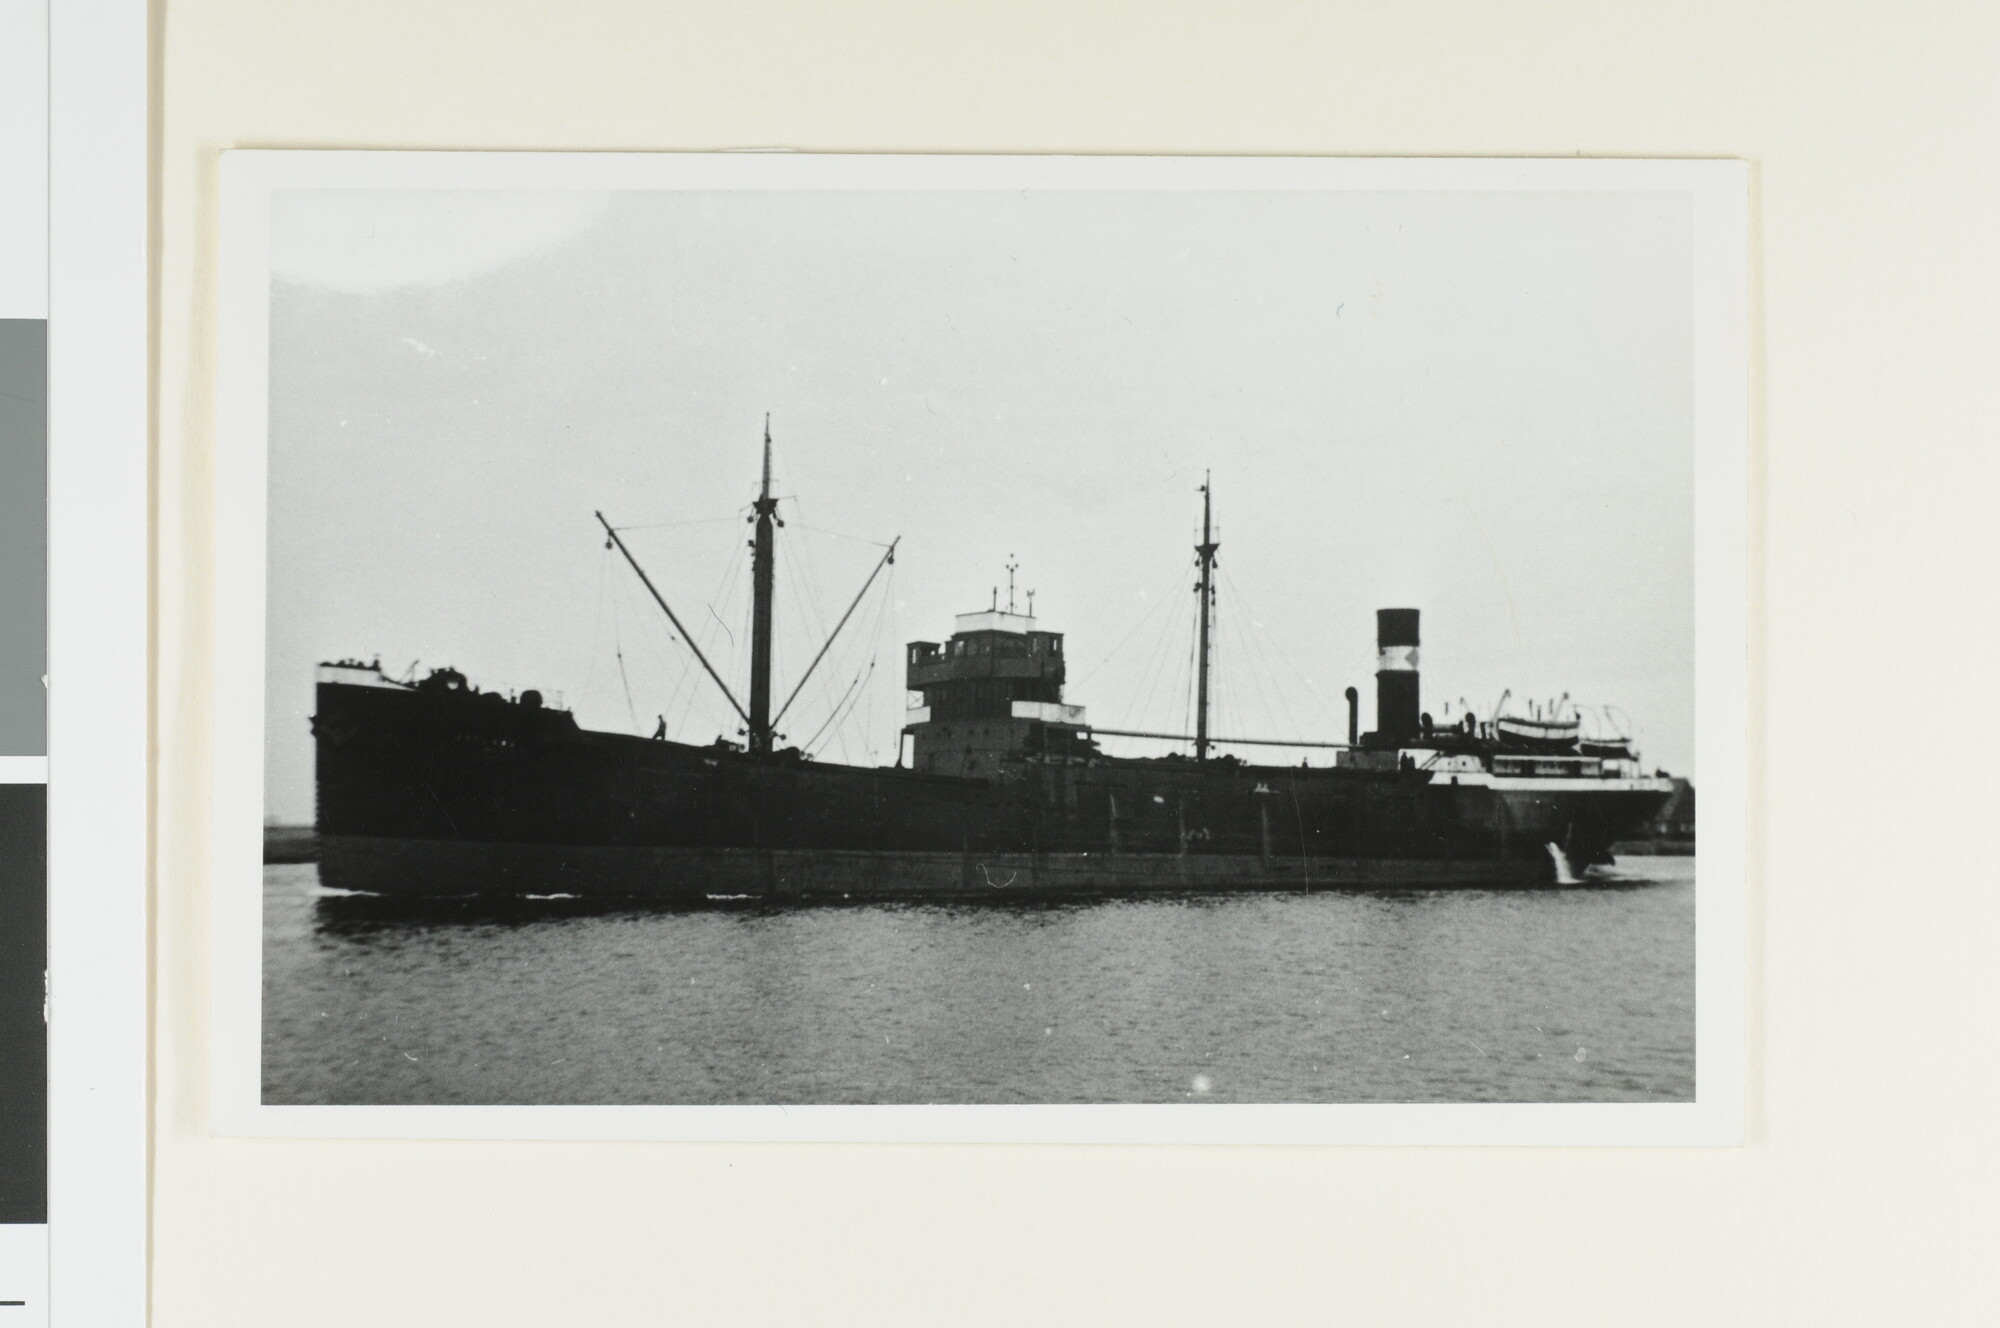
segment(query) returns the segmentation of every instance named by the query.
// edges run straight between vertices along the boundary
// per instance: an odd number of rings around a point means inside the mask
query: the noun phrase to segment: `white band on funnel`
[[[1411,645],[1394,645],[1379,647],[1377,672],[1414,672],[1418,670],[1418,647]]]

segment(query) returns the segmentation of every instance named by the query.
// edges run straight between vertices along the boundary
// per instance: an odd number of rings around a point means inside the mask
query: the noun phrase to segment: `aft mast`
[[[1197,590],[1200,605],[1195,753],[1198,762],[1205,761],[1209,745],[1209,705],[1210,631],[1214,591],[1212,572],[1219,543],[1212,538],[1210,475],[1205,471],[1203,487],[1203,521],[1202,542],[1196,546],[1200,570],[1200,578]]]
[[[753,753],[768,753],[772,750],[771,691],[772,616],[775,567],[774,527],[783,523],[776,518],[777,499],[772,495],[772,444],[768,412],[765,425],[761,492],[754,503],[752,656],[748,726],[748,750]]]

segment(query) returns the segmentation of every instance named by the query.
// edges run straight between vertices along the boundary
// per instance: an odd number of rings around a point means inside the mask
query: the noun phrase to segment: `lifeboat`
[[[1580,720],[1573,717],[1552,719],[1501,717],[1493,721],[1494,737],[1503,750],[1539,753],[1576,753],[1579,742]]]

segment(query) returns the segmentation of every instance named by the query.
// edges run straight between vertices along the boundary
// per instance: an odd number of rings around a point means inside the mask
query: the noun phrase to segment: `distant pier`
[[[263,861],[266,865],[317,862],[319,855],[319,844],[317,832],[313,826],[266,825],[264,829],[263,848]]]

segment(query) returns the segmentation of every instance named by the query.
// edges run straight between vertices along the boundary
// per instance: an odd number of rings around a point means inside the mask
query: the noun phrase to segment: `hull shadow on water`
[[[556,920],[730,914],[764,917],[851,911],[963,914],[1041,914],[1073,912],[1109,905],[1160,904],[1210,910],[1249,900],[1278,900],[1330,896],[1387,903],[1442,899],[1470,901],[1499,897],[1530,899],[1580,894],[1615,895],[1644,892],[1673,884],[1655,879],[1607,877],[1538,887],[1481,888],[1339,887],[1310,890],[1206,890],[1040,894],[1015,893],[1004,898],[961,897],[932,900],[870,897],[776,901],[755,896],[719,895],[700,900],[558,895],[387,896],[356,892],[316,890],[312,912],[316,928],[334,934],[356,934],[397,927],[524,926]]]

